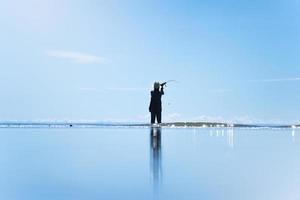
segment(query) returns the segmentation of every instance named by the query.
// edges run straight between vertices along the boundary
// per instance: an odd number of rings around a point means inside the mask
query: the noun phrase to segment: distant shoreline
[[[29,122],[19,121],[21,122],[16,121],[10,122],[6,121],[4,122],[0,122],[0,128],[66,128],[79,127],[83,128],[110,127],[151,127],[152,125],[148,123],[134,123],[100,122],[46,122],[48,121],[42,122]],[[274,125],[252,124],[234,124],[214,122],[166,122],[168,123],[163,123],[159,125],[160,127],[175,128],[231,128],[300,128],[300,125]],[[157,124],[153,126],[158,126]]]

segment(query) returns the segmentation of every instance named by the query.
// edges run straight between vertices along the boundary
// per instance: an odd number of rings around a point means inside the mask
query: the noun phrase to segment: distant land
[[[169,126],[182,127],[186,126],[187,127],[204,127],[202,128],[209,127],[220,127],[218,128],[227,127],[231,127],[250,128],[261,128],[265,127],[276,128],[290,128],[293,126],[291,125],[274,125],[256,124],[231,124],[227,123],[209,122],[176,122],[172,123],[164,123],[163,125]]]
[[[0,128],[56,128],[79,127],[83,128],[94,127],[148,127],[152,125],[148,123],[135,123],[101,122],[89,122],[67,121],[0,121]],[[161,127],[178,128],[186,128],[190,127],[201,128],[230,128],[234,127],[241,128],[300,128],[300,125],[291,125],[257,124],[238,124],[240,123],[235,124],[215,122],[168,122],[160,124]]]

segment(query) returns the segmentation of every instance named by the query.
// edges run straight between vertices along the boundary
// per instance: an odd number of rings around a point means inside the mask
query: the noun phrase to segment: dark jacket
[[[160,92],[158,89],[156,89],[152,91],[151,92],[151,99],[149,107],[149,112],[156,112],[154,113],[161,112],[162,110],[161,96],[164,95],[164,92],[162,87]]]

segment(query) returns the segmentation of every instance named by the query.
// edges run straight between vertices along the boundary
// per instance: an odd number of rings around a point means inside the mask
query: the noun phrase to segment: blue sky
[[[149,97],[153,82],[174,79],[179,82],[169,84],[163,99],[163,121],[192,120],[211,120],[235,122],[291,123],[300,122],[299,108],[300,104],[300,55],[300,3],[295,0],[229,1],[186,1],[168,0],[164,1],[104,0],[42,0],[12,0],[1,3],[0,12],[0,49],[1,57],[0,61],[1,77],[0,120],[80,120],[149,121],[148,111]]]

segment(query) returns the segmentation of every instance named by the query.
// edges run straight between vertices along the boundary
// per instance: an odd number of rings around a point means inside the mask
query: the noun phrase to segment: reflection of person
[[[162,155],[161,150],[161,128],[154,128],[152,127],[150,131],[150,159],[151,179],[153,182],[153,188],[155,193],[157,194],[161,185],[162,179],[162,166],[161,159]]]
[[[157,121],[157,123],[161,123],[161,115],[162,109],[161,96],[164,95],[163,84],[162,86],[159,82],[155,82],[154,85],[154,89],[155,90],[151,91],[151,99],[149,108],[149,112],[151,112],[151,122],[152,124],[155,123],[155,117]]]

